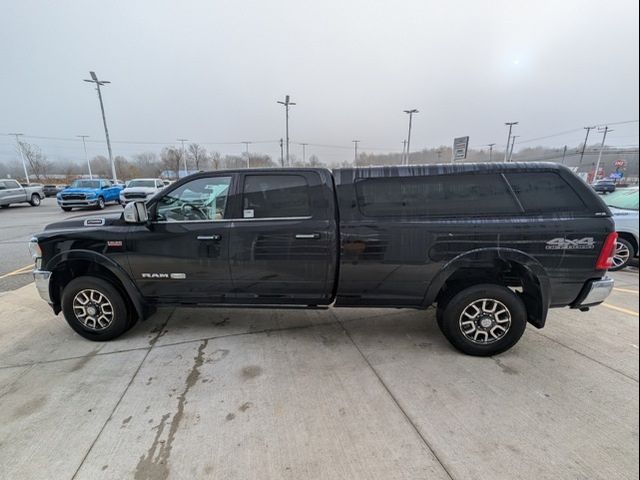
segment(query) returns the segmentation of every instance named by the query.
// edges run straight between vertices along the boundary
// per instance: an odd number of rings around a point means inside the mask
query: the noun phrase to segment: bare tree
[[[37,180],[40,181],[42,177],[46,177],[51,164],[38,146],[23,142],[19,142],[19,146],[21,149],[25,159]]]
[[[209,156],[209,160],[211,163],[213,171],[214,170],[219,170],[221,166],[222,162],[222,160],[221,156],[219,152],[212,152]]]
[[[90,161],[92,173],[95,176],[102,177],[106,177],[111,175],[110,161],[103,155],[99,155],[94,157]]]
[[[152,152],[143,152],[133,156],[133,162],[139,173],[139,175],[146,177],[155,177],[159,176],[162,170],[162,166],[158,159],[157,155]]]
[[[175,178],[179,178],[180,169],[182,161],[182,149],[178,148],[171,146],[173,147],[166,147],[162,150],[161,155],[161,162],[165,170],[172,172],[175,176]]]
[[[205,148],[196,143],[189,144],[187,154],[189,159],[194,163],[196,171],[206,168],[206,165],[208,158],[207,152]]]

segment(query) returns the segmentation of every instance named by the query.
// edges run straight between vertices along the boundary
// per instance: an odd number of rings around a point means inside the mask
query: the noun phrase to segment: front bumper
[[[572,306],[572,308],[583,308],[597,305],[603,302],[610,294],[614,286],[614,280],[609,277],[605,277],[598,280],[591,280],[587,282],[576,302]]]
[[[96,206],[98,202],[98,198],[91,198],[93,199],[77,200],[62,200],[58,199],[57,202],[60,207],[77,207]]]
[[[50,295],[49,285],[50,285],[51,272],[42,270],[37,270],[36,268],[33,272],[36,288],[41,298],[51,305],[52,303]]]

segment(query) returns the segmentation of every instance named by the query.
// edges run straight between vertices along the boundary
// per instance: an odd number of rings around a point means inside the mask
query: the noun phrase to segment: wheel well
[[[625,239],[626,240],[632,245],[633,249],[633,254],[634,256],[638,254],[638,243],[635,237],[631,233],[625,232],[618,232],[619,238]]]
[[[68,283],[75,278],[82,276],[93,276],[107,281],[115,287],[123,297],[130,312],[137,312],[129,295],[118,277],[107,268],[97,263],[86,260],[69,260],[62,263],[55,268],[52,273],[50,292],[54,305],[60,308],[63,290]]]
[[[436,298],[436,302],[440,306],[444,305],[459,292],[471,286],[484,283],[501,285],[511,289],[519,296],[524,303],[527,311],[528,321],[538,328],[544,326],[547,310],[544,304],[542,290],[539,280],[532,272],[520,263],[496,259],[492,264],[481,267],[462,267],[449,276],[440,290]]]

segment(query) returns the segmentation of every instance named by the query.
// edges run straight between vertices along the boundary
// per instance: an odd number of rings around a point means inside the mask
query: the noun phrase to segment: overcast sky
[[[163,145],[130,145],[118,141],[175,142],[177,136],[203,142],[273,141],[284,136],[284,112],[276,102],[288,93],[297,104],[291,111],[291,141],[350,147],[352,139],[361,139],[361,150],[401,150],[408,123],[402,109],[419,108],[412,134],[412,149],[451,144],[454,136],[470,135],[471,146],[506,142],[505,121],[517,120],[522,141],[596,124],[638,119],[638,4],[637,0],[577,1],[371,1],[326,0],[320,1],[62,1],[4,0],[0,17],[0,133],[22,132],[28,135],[70,138],[83,133],[104,141],[96,94],[91,85],[83,82],[91,69],[112,83],[103,92],[115,155],[160,149]],[[31,139],[51,158],[83,156],[78,142]],[[638,145],[638,123],[619,126],[610,138],[613,145]],[[582,131],[523,144],[576,145],[583,139]],[[308,147],[326,162],[352,158],[351,150]],[[0,161],[16,157],[10,137],[0,136]],[[240,153],[242,145],[206,145],[223,153]],[[254,144],[250,148],[278,156],[277,144]],[[104,143],[89,144],[90,154],[107,153]]]

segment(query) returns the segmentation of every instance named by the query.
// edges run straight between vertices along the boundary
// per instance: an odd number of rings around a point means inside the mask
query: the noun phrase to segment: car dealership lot
[[[46,472],[50,478],[445,478],[638,478],[638,275],[634,271],[615,272],[616,289],[605,305],[584,313],[568,310],[552,310],[544,331],[529,327],[521,342],[508,353],[492,358],[473,358],[456,353],[438,332],[432,310],[329,309],[325,310],[163,309],[117,341],[94,344],[79,337],[39,299],[32,284],[0,295],[0,477],[31,478]]]

